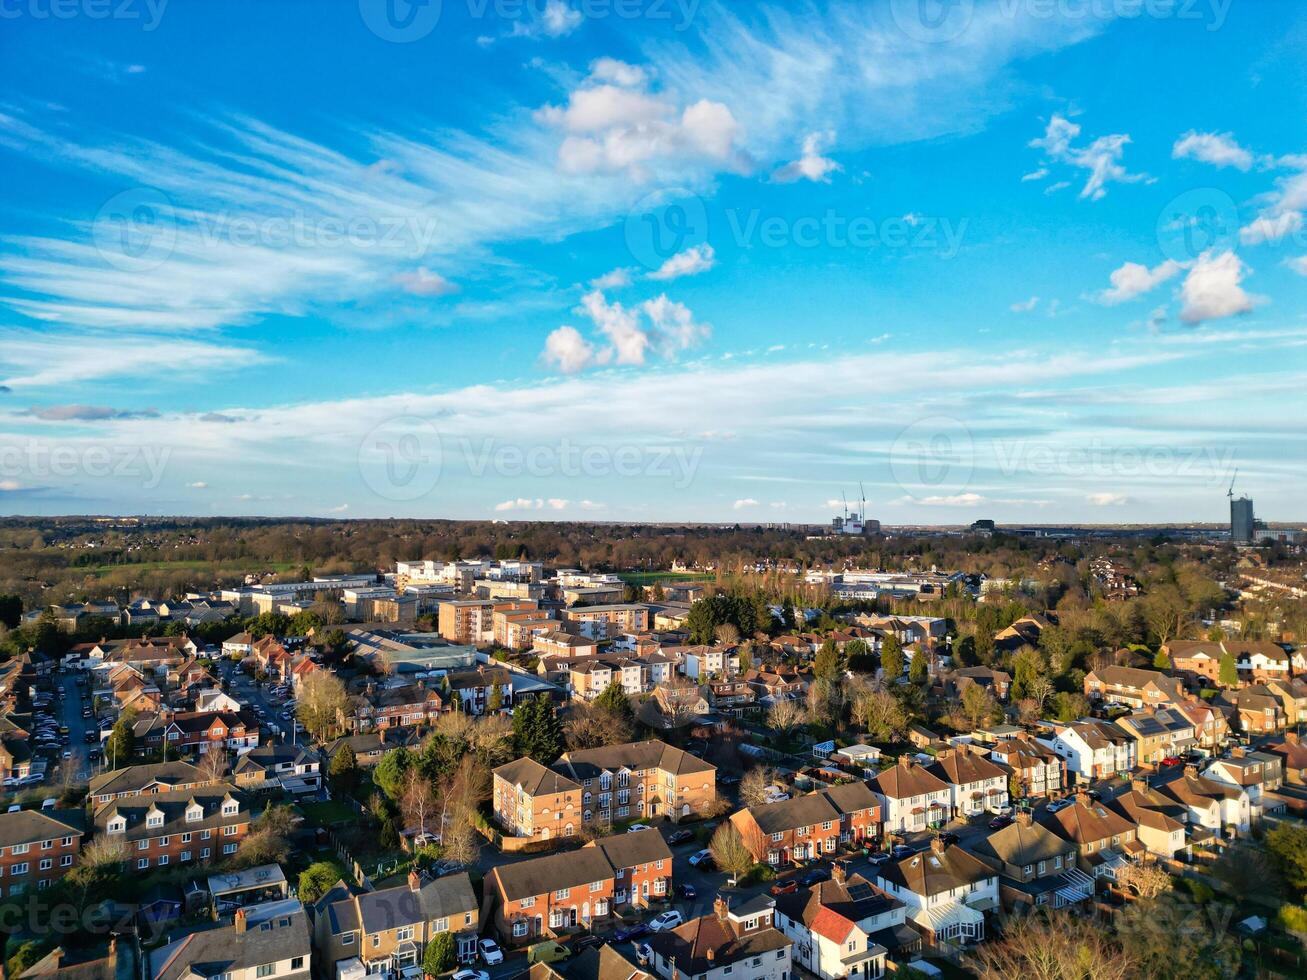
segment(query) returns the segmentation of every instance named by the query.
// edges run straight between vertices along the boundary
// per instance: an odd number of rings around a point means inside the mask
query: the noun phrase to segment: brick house
[[[551,768],[582,785],[582,822],[607,824],[633,817],[666,817],[674,821],[695,814],[705,814],[716,797],[716,768],[699,758],[658,739],[564,753]]]
[[[452,671],[446,677],[448,688],[448,698],[451,709],[474,715],[482,715],[490,710],[492,692],[498,689],[501,708],[510,708],[513,703],[513,696],[510,671],[506,667],[482,665],[470,670]]]
[[[1061,757],[1045,746],[1024,734],[1014,738],[1000,740],[990,751],[990,759],[1008,769],[1016,784],[1019,798],[1059,797],[1066,784],[1064,763]]]
[[[166,746],[180,753],[204,754],[214,747],[239,753],[259,745],[260,738],[259,724],[255,719],[240,712],[221,711],[177,712],[164,710],[154,714],[144,714],[137,717],[134,727],[135,743],[148,751],[160,751]]]
[[[403,885],[351,895],[340,883],[314,905],[314,945],[323,976],[336,977],[338,965],[357,958],[368,974],[392,973],[421,964],[426,945],[441,933],[453,933],[457,958],[464,963],[475,958],[480,915],[469,874],[464,872],[437,878],[425,878],[412,871]]]
[[[1121,666],[1107,666],[1090,672],[1084,677],[1083,690],[1087,698],[1123,704],[1137,708],[1151,708],[1184,700],[1187,696],[1184,687],[1183,681],[1154,670]]]
[[[542,765],[529,757],[524,757],[494,769],[492,781],[492,805],[497,824],[510,835],[546,840],[555,837],[571,837],[581,825],[582,803],[582,787],[575,781]]]
[[[841,833],[841,813],[824,793],[813,793],[778,802],[749,807],[736,812],[730,819],[756,860],[775,867],[834,853],[838,846]]]
[[[88,798],[96,809],[114,800],[165,792],[176,792],[194,789],[208,785],[216,781],[191,764],[180,760],[153,764],[131,766],[98,774],[91,779],[88,791]]]
[[[235,854],[239,843],[247,834],[252,817],[247,801],[241,792],[226,784],[217,784],[189,790],[166,792],[117,800],[96,809],[94,817],[95,836],[123,841],[128,850],[128,867],[144,870],[180,863],[218,861]]]
[[[494,925],[505,943],[519,944],[531,939],[561,935],[570,930],[607,920],[616,909],[627,905],[643,907],[672,893],[672,853],[656,829],[604,837],[572,852],[539,857],[491,869],[485,881],[486,902],[494,906]]]
[[[1039,820],[1042,825],[1076,847],[1080,869],[1093,877],[1114,878],[1116,870],[1128,860],[1133,860],[1144,853],[1145,847],[1137,838],[1137,825],[1127,818],[1088,796],[1082,789],[1075,794],[1072,805],[1055,813],[1044,813]]]
[[[8,898],[32,889],[41,889],[60,879],[70,871],[80,850],[84,834],[84,813],[80,811],[50,810],[44,811],[23,810],[0,815],[0,895]]]

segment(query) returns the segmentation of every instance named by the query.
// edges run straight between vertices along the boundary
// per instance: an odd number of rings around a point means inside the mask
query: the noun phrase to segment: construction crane
[[[860,512],[859,519],[865,522],[867,513],[865,491],[865,490],[861,481],[859,482],[860,498]]]
[[[1230,486],[1227,492],[1227,497],[1233,500],[1233,490],[1237,476],[1238,471],[1237,467],[1232,476]]]

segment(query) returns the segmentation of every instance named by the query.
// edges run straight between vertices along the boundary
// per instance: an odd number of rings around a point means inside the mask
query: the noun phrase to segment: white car
[[[488,965],[492,966],[502,963],[504,958],[504,954],[495,941],[487,938],[479,941],[478,946],[479,952],[484,962]]]
[[[653,829],[653,828],[648,825],[640,823],[635,823],[628,827],[627,833],[633,833]]]
[[[681,912],[677,910],[672,910],[661,913],[648,922],[650,932],[660,932],[677,928],[684,923],[684,918]]]
[[[462,969],[453,974],[451,980],[489,980],[489,976],[487,972],[473,969]]]
[[[710,864],[714,860],[710,849],[702,849],[691,855],[688,860],[690,865],[696,867],[703,865]]]

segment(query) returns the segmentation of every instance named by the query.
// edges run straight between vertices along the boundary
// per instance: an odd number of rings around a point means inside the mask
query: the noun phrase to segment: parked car
[[[1056,813],[1074,804],[1073,800],[1064,798],[1050,802],[1047,806],[1046,812],[1051,813]]]
[[[580,937],[570,945],[573,954],[577,954],[591,948],[596,948],[604,945],[604,940],[597,936],[591,934]]]
[[[891,855],[894,860],[901,860],[906,858],[915,853],[914,849],[905,845],[896,845],[892,850]]]
[[[797,879],[790,879],[785,881],[775,883],[771,886],[770,893],[775,896],[788,894],[798,891],[799,883]]]
[[[481,957],[486,964],[492,966],[502,963],[504,958],[504,954],[493,939],[485,938],[478,941],[478,949]]]
[[[686,883],[681,883],[676,886],[677,893],[683,898],[691,901],[697,897],[697,892],[693,885]]]
[[[959,839],[956,833],[944,831],[939,833],[937,836],[942,843],[949,845],[957,844]]]
[[[633,833],[653,829],[652,827],[646,824],[638,823],[630,825],[627,829],[627,833]]]
[[[486,971],[471,969],[462,969],[452,974],[452,980],[489,980],[489,976]]]
[[[817,867],[806,872],[799,880],[802,886],[809,887],[818,883],[831,879],[831,870],[826,867]]]
[[[684,923],[684,918],[681,912],[677,910],[669,910],[654,917],[649,923],[650,932],[659,932],[677,928]]]
[[[874,866],[878,866],[889,862],[893,856],[890,851],[883,851],[873,853],[869,855],[869,862]]]
[[[712,852],[708,849],[703,849],[693,854],[689,859],[690,866],[707,869],[712,868],[714,863]]]
[[[997,830],[1002,829],[1013,823],[1013,818],[1010,816],[999,816],[990,821],[988,825],[990,829]]]
[[[1168,767],[1178,766],[1181,762],[1180,757],[1170,756],[1163,758],[1161,765]]]
[[[668,844],[675,845],[689,841],[693,839],[694,835],[692,831],[688,829],[681,829],[671,833],[667,839]]]
[[[648,934],[649,928],[647,924],[642,922],[638,922],[630,925],[621,927],[616,930],[613,935],[614,942],[622,942],[634,939]]]

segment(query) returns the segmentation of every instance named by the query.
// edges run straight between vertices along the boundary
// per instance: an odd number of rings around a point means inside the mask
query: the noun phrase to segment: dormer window
[[[164,819],[162,811],[155,810],[151,810],[147,815],[146,823],[147,827],[158,827],[163,825]]]
[[[239,805],[236,801],[231,800],[223,802],[222,811],[221,810],[223,816],[229,816],[236,815],[239,811]]]
[[[186,822],[194,822],[202,820],[204,816],[204,811],[202,806],[198,804],[194,804],[186,809]]]
[[[123,833],[126,829],[126,819],[119,817],[109,821],[107,825],[107,833]]]

